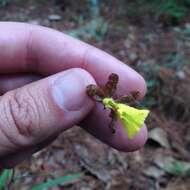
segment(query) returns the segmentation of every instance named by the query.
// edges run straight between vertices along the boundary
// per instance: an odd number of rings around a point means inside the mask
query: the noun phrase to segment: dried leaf
[[[105,183],[109,183],[107,182],[111,181],[111,177],[108,171],[105,169],[92,159],[91,159],[90,155],[86,147],[80,145],[76,145],[75,148],[76,152],[80,158],[80,162],[82,167],[83,167],[92,175],[96,177],[100,180],[104,182]]]
[[[161,128],[156,128],[152,129],[149,133],[149,139],[150,139],[156,142],[160,145],[166,148],[170,148],[170,145],[167,137],[167,133]]]
[[[166,172],[161,169],[154,166],[150,166],[150,167],[143,171],[143,172],[146,176],[151,177],[157,179],[161,177],[165,174],[165,173]]]

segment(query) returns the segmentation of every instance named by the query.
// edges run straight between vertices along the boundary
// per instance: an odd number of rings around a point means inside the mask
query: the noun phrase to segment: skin
[[[145,143],[147,139],[147,130],[145,125],[141,130],[132,140],[128,139],[126,133],[118,121],[116,125],[116,133],[112,134],[108,126],[110,122],[109,112],[104,110],[101,105],[93,102],[86,94],[86,86],[90,84],[104,85],[110,73],[117,73],[119,76],[119,82],[117,92],[118,95],[124,95],[132,91],[139,91],[141,100],[144,96],[146,91],[146,85],[144,80],[139,74],[123,63],[105,52],[78,40],[72,38],[60,32],[48,28],[21,23],[5,22],[0,22],[0,94],[1,92],[0,105],[0,164],[4,167],[10,167],[14,166],[51,142],[61,133],[75,125],[79,125],[87,131],[105,143],[118,150],[127,152],[136,150],[142,147]]]

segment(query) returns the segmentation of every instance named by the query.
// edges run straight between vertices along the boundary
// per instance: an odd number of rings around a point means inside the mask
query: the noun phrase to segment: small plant
[[[178,24],[186,17],[189,12],[190,8],[190,0],[140,0],[126,1],[122,0],[124,1],[118,1],[116,5],[117,5],[117,14],[121,13],[127,15],[133,19],[137,19],[142,20],[141,15],[148,15],[158,21],[168,25],[174,25]],[[112,1],[106,2],[111,4],[111,2]]]
[[[134,91],[129,94],[131,95],[127,95],[119,97],[116,94],[117,84],[119,80],[119,78],[117,74],[112,73],[108,78],[108,82],[105,85],[105,87],[101,88],[95,85],[91,85],[87,86],[87,94],[94,100],[100,103],[106,108],[110,109],[110,113],[111,121],[109,126],[113,134],[114,133],[116,132],[115,126],[115,122],[118,118],[120,120],[128,134],[128,138],[131,139],[138,133],[143,125],[145,120],[149,113],[149,111],[144,109],[145,110],[140,110],[130,106],[128,105],[133,105],[136,101],[139,95],[139,91]]]
[[[10,1],[11,0],[0,0],[0,6],[6,6]]]
[[[76,182],[83,176],[83,173],[73,173],[75,174],[65,175],[67,176],[62,176],[52,179],[50,179],[46,181],[39,184],[35,185],[30,188],[32,190],[43,190],[48,189],[52,187],[55,187],[59,185],[63,186],[75,183]],[[14,170],[4,169],[1,174],[0,177],[0,190],[7,190],[12,189],[12,188],[21,177],[15,177],[14,174]]]
[[[82,173],[75,173],[77,174],[73,174],[65,176],[61,176],[54,179],[51,179],[47,181],[40,184],[36,185],[31,188],[31,190],[43,190],[48,189],[52,187],[55,187],[59,185],[63,186],[66,185],[73,183],[79,180],[83,175]]]
[[[13,176],[13,171],[12,171],[8,169],[4,169],[1,173],[0,178],[0,190],[6,190],[7,187],[10,186],[11,179]]]
[[[162,16],[166,18],[168,17],[168,19],[172,19],[177,22],[178,22],[185,17],[188,11],[188,4],[190,1],[188,0],[181,0],[183,1],[175,0],[168,0],[164,1],[158,6],[157,17],[162,17]],[[158,1],[157,4],[159,3]]]

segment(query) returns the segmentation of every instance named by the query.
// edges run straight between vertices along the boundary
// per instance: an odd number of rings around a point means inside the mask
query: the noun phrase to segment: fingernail
[[[55,102],[58,106],[64,110],[69,111],[77,111],[81,109],[85,104],[86,98],[87,100],[86,91],[86,85],[85,79],[80,72],[73,72],[69,71],[67,72],[66,72],[61,76],[56,79],[53,83],[52,90],[53,98]]]

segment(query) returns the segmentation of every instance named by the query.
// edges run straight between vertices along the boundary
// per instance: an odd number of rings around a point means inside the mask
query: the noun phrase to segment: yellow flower
[[[131,139],[139,132],[143,125],[145,120],[149,113],[149,110],[144,110],[146,109],[141,110],[131,107],[125,104],[119,103],[118,103],[111,98],[104,98],[103,101],[104,106],[107,108],[113,109],[116,113],[117,116],[122,123],[124,127],[124,128],[127,132],[129,140],[130,139]]]

